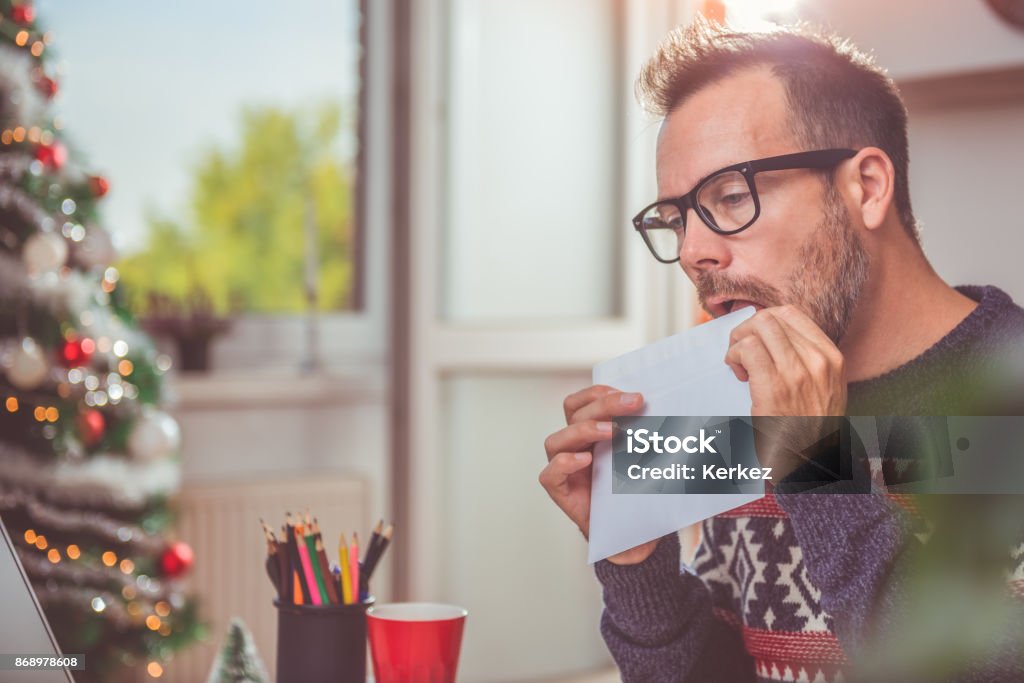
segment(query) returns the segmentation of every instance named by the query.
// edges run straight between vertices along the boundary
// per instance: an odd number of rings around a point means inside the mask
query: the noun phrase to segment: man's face
[[[696,286],[702,306],[715,318],[750,303],[759,309],[788,303],[796,305],[809,315],[836,344],[845,333],[868,272],[868,258],[837,190],[829,190],[818,173],[800,169],[758,174],[755,180],[762,209],[756,222],[740,234],[725,236],[713,232],[691,210],[680,254],[680,264]],[[666,118],[659,136],[657,155],[658,198],[676,197],[689,192],[700,179],[726,165],[805,150],[789,131],[787,105],[783,85],[766,69],[750,69],[726,78],[695,93]]]

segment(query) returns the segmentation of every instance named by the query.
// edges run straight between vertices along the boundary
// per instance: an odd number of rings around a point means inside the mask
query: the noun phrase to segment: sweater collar
[[[1014,306],[1010,296],[997,287],[991,286],[964,285],[954,288],[979,304],[970,313],[948,333],[919,355],[904,364],[875,377],[848,383],[848,393],[858,393],[870,390],[879,384],[893,380],[926,366],[940,359],[944,354],[961,347],[984,332],[1002,314]]]

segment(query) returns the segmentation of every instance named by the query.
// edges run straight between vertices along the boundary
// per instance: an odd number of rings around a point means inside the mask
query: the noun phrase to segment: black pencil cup
[[[277,683],[365,683],[367,642],[366,609],[374,603],[372,597],[360,604],[300,605],[273,602],[278,611],[277,660]]]

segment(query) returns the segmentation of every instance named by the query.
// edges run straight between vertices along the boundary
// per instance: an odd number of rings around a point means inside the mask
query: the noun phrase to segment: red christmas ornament
[[[109,190],[109,183],[106,178],[99,176],[91,176],[89,179],[89,186],[91,192],[95,198],[100,198],[106,195]]]
[[[181,541],[177,541],[169,545],[164,551],[160,559],[160,564],[163,574],[168,577],[175,578],[180,576],[188,571],[191,567],[193,563],[194,557],[193,551],[189,545]]]
[[[44,75],[37,79],[36,84],[38,88],[46,97],[51,98],[55,96],[58,90],[58,85],[56,80]]]
[[[11,16],[14,22],[21,24],[28,24],[33,22],[35,18],[34,7],[29,4],[20,4],[13,7],[11,12]]]
[[[76,419],[76,424],[80,438],[86,446],[91,446],[95,445],[101,441],[105,433],[106,426],[103,414],[97,409],[89,408],[80,413]]]
[[[86,365],[90,360],[95,350],[95,343],[92,339],[86,338],[72,339],[65,342],[61,349],[61,358],[65,367],[70,368]]]
[[[67,159],[67,149],[59,142],[54,142],[51,144],[40,144],[36,147],[35,158],[50,170],[61,170]]]

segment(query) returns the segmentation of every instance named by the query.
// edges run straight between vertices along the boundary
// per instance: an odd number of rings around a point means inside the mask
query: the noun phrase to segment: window
[[[187,0],[169,5],[123,1],[88,6],[64,0],[37,3],[64,62],[59,105],[70,138],[110,181],[111,191],[102,206],[102,220],[114,236],[121,257],[118,265],[129,305],[160,336],[186,335],[202,321],[231,319],[215,347],[213,366],[219,369],[318,362],[371,346],[348,329],[368,317],[368,281],[362,220],[366,169],[361,110],[366,103],[364,1],[302,0],[286,4]]]

